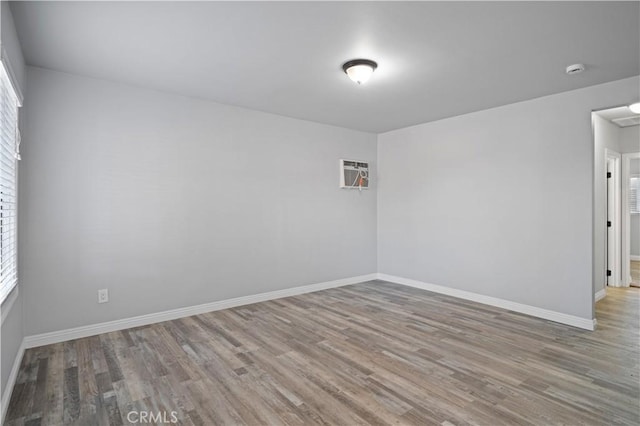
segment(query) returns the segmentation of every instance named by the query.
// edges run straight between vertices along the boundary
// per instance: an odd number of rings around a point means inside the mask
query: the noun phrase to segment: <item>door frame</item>
[[[626,287],[631,284],[630,266],[631,257],[630,250],[631,243],[630,232],[630,225],[631,217],[629,205],[629,191],[630,165],[631,159],[640,159],[640,152],[622,154],[622,168],[621,177],[622,185],[621,189],[622,195],[622,237],[621,241],[622,251],[622,256],[621,258],[622,266],[621,270],[622,274],[622,285]]]
[[[606,229],[606,269],[611,271],[611,276],[606,277],[607,287],[619,287],[624,285],[621,279],[623,276],[621,272],[621,228],[620,224],[621,214],[621,199],[620,172],[621,154],[615,151],[605,148],[605,177],[608,172],[612,172],[611,173],[613,191],[609,191],[609,178],[607,178],[606,215],[606,220],[611,222],[611,233],[613,236],[613,244],[609,243],[609,229]],[[609,170],[609,163],[612,162],[611,170]],[[613,207],[610,215],[609,207]],[[606,222],[604,226],[608,228]]]

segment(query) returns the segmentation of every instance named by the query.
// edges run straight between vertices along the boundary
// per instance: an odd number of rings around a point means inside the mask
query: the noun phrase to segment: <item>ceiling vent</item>
[[[640,125],[640,115],[635,116],[625,117],[613,119],[611,121],[620,127],[627,127],[631,126]]]
[[[577,63],[579,64],[573,64],[566,67],[566,74],[571,75],[578,74],[584,71],[586,69],[585,68],[584,64]]]

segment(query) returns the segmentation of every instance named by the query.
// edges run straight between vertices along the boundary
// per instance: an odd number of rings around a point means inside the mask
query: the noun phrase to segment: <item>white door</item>
[[[615,187],[613,175],[614,171],[614,159],[607,159],[607,280],[606,282],[609,287],[615,285],[612,274],[615,269],[615,236],[613,227],[615,207],[614,201]]]
[[[620,154],[608,151],[606,164],[607,166],[607,225],[607,274],[606,281],[607,285],[617,287],[622,285],[621,278],[621,245],[620,222],[621,218],[620,203]]]

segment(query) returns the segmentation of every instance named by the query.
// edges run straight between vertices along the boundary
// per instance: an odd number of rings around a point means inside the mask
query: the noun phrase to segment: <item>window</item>
[[[629,208],[631,214],[640,214],[640,176],[634,176],[630,178],[629,193]]]
[[[18,131],[18,110],[19,104],[18,99],[4,67],[0,65],[0,302],[1,304],[17,284],[17,168],[19,136]]]

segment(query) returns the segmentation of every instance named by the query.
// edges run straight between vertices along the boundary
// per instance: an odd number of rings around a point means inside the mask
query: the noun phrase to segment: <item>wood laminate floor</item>
[[[11,399],[6,425],[120,425],[139,418],[128,413],[150,411],[170,422],[173,410],[180,425],[368,424],[463,425],[639,424],[639,288],[609,288],[605,299],[597,303],[598,330],[590,332],[467,301],[378,281],[265,302],[27,350]]]
[[[630,261],[630,274],[632,278],[632,283],[636,285],[640,285],[640,261]]]

